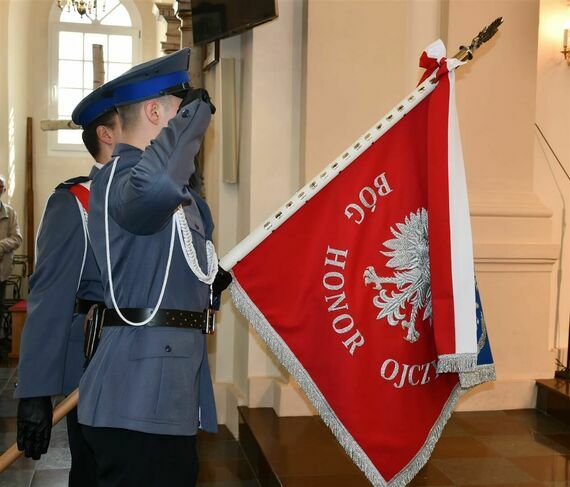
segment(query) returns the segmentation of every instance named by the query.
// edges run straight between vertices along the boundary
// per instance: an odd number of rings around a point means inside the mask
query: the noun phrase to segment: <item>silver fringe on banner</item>
[[[251,300],[233,274],[233,281],[230,287],[230,293],[235,306],[253,326],[257,333],[280,362],[297,382],[320,416],[349,456],[371,483],[374,487],[403,487],[409,483],[427,462],[457,402],[463,391],[459,385],[453,390],[437,421],[432,428],[422,448],[410,462],[401,472],[388,482],[381,475],[364,451],[340,421],[316,385],[290,349]]]
[[[494,363],[489,364],[475,365],[472,370],[464,372],[460,374],[460,384],[463,389],[468,389],[483,383],[497,380],[496,379],[496,372]],[[481,326],[481,336],[478,341],[478,353],[482,350],[486,343],[487,339],[487,330],[486,321],[483,314],[481,312],[481,322],[476,323]]]
[[[468,389],[486,382],[496,381],[496,373],[494,364],[484,365],[476,366],[473,371],[464,372],[460,374],[460,384],[463,389]]]
[[[477,365],[477,353],[466,353],[464,354],[456,354],[440,355],[438,356],[437,373],[457,373],[471,370]]]

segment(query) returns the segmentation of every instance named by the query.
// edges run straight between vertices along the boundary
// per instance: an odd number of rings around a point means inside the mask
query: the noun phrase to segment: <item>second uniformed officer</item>
[[[83,142],[95,160],[90,177],[78,177],[60,184],[48,200],[38,233],[35,270],[30,279],[30,293],[28,297],[28,312],[20,346],[20,358],[18,368],[18,384],[15,395],[19,399],[17,425],[17,444],[26,456],[37,459],[47,451],[50,440],[52,417],[52,396],[69,393],[77,387],[83,370],[83,329],[86,313],[91,304],[103,301],[103,290],[98,269],[87,237],[86,220],[90,181],[112,154],[120,129],[117,113],[108,102],[100,100],[97,112],[83,113],[78,122],[84,127]],[[82,435],[77,420],[77,412],[74,408],[67,417],[68,436],[72,460],[68,485],[75,487],[96,486],[93,456]],[[97,93],[93,92],[90,99],[97,99]]]
[[[206,346],[206,322],[212,284],[217,270],[217,259],[211,242],[213,225],[208,205],[187,184],[194,170],[194,160],[211,117],[211,104],[187,91],[189,49],[171,55],[136,67],[102,87],[115,101],[122,125],[123,138],[110,162],[94,179],[91,191],[89,229],[95,255],[101,269],[107,308],[103,317],[103,332],[97,351],[80,383],[79,420],[97,461],[99,487],[122,486],[195,486],[197,475],[196,435],[198,427],[215,432],[217,424]]]

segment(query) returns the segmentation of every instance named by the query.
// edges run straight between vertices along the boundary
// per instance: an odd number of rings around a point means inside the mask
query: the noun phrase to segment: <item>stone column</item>
[[[167,25],[166,37],[166,41],[161,41],[161,48],[164,54],[170,54],[180,49],[181,45],[181,35],[179,29],[180,25],[180,21],[176,16],[173,5],[169,3],[155,2],[153,12],[157,20],[164,19]]]

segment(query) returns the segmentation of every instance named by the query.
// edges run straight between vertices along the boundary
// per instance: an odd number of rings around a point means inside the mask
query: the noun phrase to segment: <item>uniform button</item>
[[[187,109],[183,109],[181,113],[182,117],[184,118],[188,118],[189,114],[189,110]]]
[[[200,225],[196,224],[194,226],[196,230],[199,230],[199,226]]]
[[[171,352],[172,349],[170,345],[166,345],[165,347],[165,351],[168,353]]]

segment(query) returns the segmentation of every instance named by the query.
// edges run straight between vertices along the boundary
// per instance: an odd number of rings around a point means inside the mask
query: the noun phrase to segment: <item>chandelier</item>
[[[96,13],[97,8],[98,0],[57,0],[58,6],[61,10],[65,9],[69,12],[74,10],[82,17],[85,13],[92,14]],[[103,0],[103,11],[105,6],[105,0]],[[101,2],[101,0],[98,1]]]

